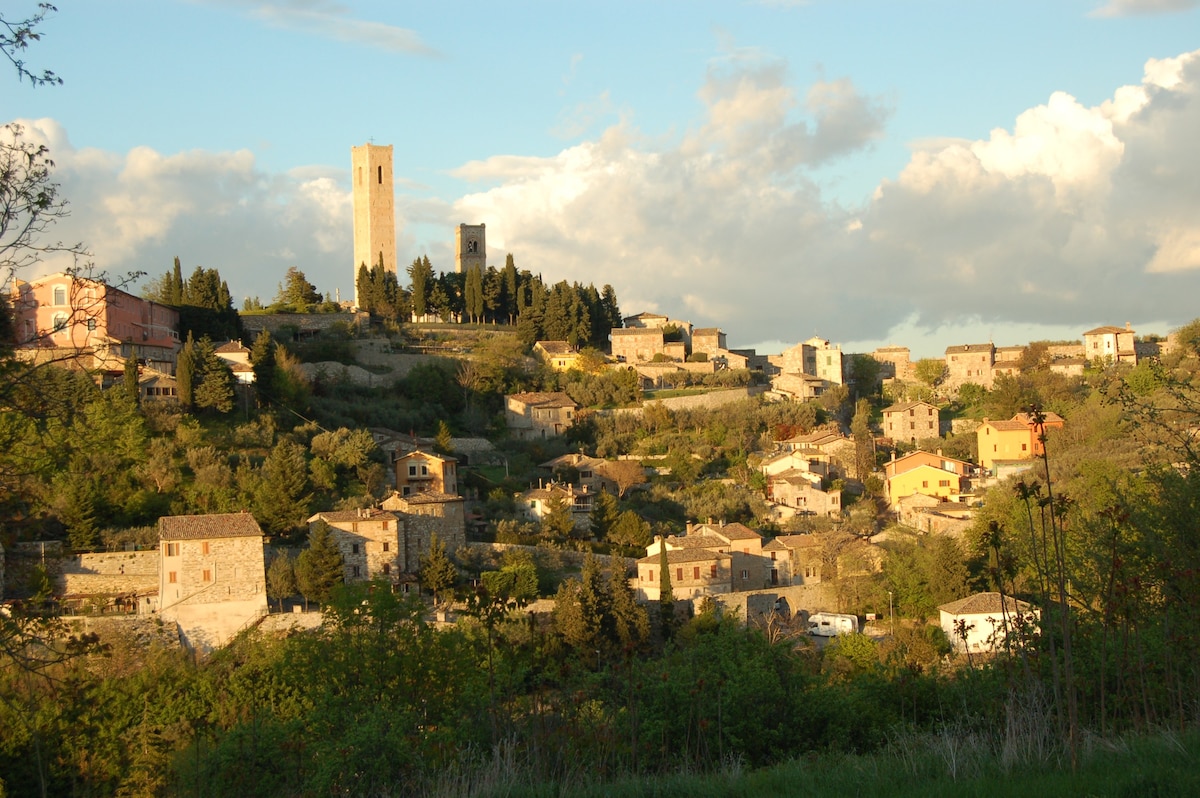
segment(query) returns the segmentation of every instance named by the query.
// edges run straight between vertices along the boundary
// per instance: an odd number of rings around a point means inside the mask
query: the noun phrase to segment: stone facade
[[[896,404],[882,410],[882,430],[884,435],[893,440],[915,442],[921,438],[940,437],[940,415],[937,407],[927,402],[919,401]]]
[[[1085,357],[1090,361],[1098,359],[1114,362],[1129,363],[1136,366],[1138,358],[1135,342],[1135,334],[1130,324],[1126,323],[1125,327],[1106,326],[1095,328],[1082,334]]]
[[[158,607],[159,570],[160,554],[157,549],[152,551],[95,553],[70,556],[60,561],[61,569],[55,581],[56,593],[69,602],[88,600],[103,606],[115,605],[125,610],[135,610],[141,615]]]
[[[353,252],[354,256],[352,273],[356,288],[356,305],[358,304],[357,289],[357,276],[360,266],[364,265],[371,270],[382,262],[384,270],[397,274],[397,258],[393,171],[393,146],[368,144],[352,147]]]
[[[610,331],[611,356],[619,362],[631,363],[650,362],[655,355],[664,353],[664,341],[661,327],[638,328],[630,328],[614,329]]]
[[[400,520],[394,513],[384,510],[361,509],[357,510],[320,512],[307,519],[311,529],[318,523],[326,523],[343,559],[343,577],[346,582],[366,581],[377,578],[397,579],[402,570]]]
[[[469,225],[462,222],[455,231],[455,272],[465,274],[470,268],[478,268],[481,272],[486,269],[486,224]]]
[[[428,554],[432,536],[436,535],[450,553],[466,544],[465,523],[465,502],[462,497],[427,492],[414,494],[406,497],[394,493],[382,503],[383,509],[396,513],[400,517],[401,551],[400,569],[406,573],[416,573],[419,569],[420,559]]]
[[[160,518],[159,613],[164,620],[177,622],[182,637],[191,648],[206,650],[223,644],[241,629],[267,613],[263,535],[255,519],[248,513],[172,516]]]
[[[894,379],[905,382],[911,382],[915,380],[915,365],[911,359],[911,353],[908,347],[894,346],[892,347],[881,347],[874,350],[870,355],[881,365],[880,376],[882,380]]]
[[[534,392],[509,395],[505,397],[506,408],[505,415],[506,426],[513,437],[523,440],[541,439],[560,435],[573,424],[575,412],[577,407],[575,403],[567,394],[560,392]]]
[[[942,386],[945,390],[955,391],[964,384],[974,383],[990,390],[993,384],[993,367],[995,360],[995,347],[990,343],[985,344],[959,345],[948,347],[945,352],[945,361],[947,368],[947,374]]]
[[[395,488],[402,496],[425,491],[432,491],[437,493],[458,494],[457,471],[457,460],[453,457],[441,455],[426,451],[414,451],[397,457],[394,463]]]

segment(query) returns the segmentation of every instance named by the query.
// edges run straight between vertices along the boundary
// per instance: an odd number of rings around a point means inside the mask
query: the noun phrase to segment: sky
[[[297,266],[323,292],[353,297],[350,148],[368,142],[393,145],[399,265],[427,254],[436,271],[453,271],[453,231],[460,222],[487,224],[488,264],[503,267],[506,255],[545,280],[613,285],[625,315],[651,311],[725,331],[730,345],[775,352],[818,334],[855,353],[883,345],[909,345],[915,357],[940,356],[951,344],[1073,339],[1094,326],[1132,324],[1139,334],[1168,332],[1200,314],[1200,0],[1053,0],[990,2],[887,0],[424,2],[336,0],[58,0],[23,59],[33,70],[53,69],[65,83],[34,88],[0,62],[0,122],[19,121],[26,139],[48,145],[71,214],[51,232],[56,239],[85,242],[98,271],[160,276],[178,255],[185,269],[218,268],[235,297],[273,298],[288,267]],[[12,22],[35,11],[31,0],[0,0],[0,16]],[[21,277],[58,271],[66,264],[50,257]]]

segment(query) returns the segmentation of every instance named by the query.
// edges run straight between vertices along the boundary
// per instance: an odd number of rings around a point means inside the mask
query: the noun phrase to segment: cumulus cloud
[[[311,168],[276,176],[259,170],[249,151],[212,153],[197,150],[166,155],[141,146],[122,155],[88,148],[75,150],[62,126],[52,120],[20,120],[30,141],[46,144],[55,162],[54,178],[69,201],[69,215],[52,230],[55,239],[85,242],[98,269],[115,275],[137,270],[155,277],[168,269],[177,254],[188,270],[197,265],[219,269],[238,295],[259,295],[267,302],[274,296],[277,282],[290,265],[299,267],[316,285],[351,287],[342,267],[351,248],[351,205],[344,174],[337,170]],[[44,275],[73,265],[62,257],[48,256],[35,273]]]
[[[840,340],[881,339],[903,322],[934,330],[966,320],[1001,326],[1045,322],[1089,325],[1111,319],[1191,319],[1196,312],[1192,298],[1200,284],[1200,165],[1192,155],[1200,132],[1200,53],[1148,62],[1141,83],[1117,88],[1106,102],[1088,107],[1062,90],[980,141],[945,139],[919,142],[899,176],[881,182],[869,204],[848,213],[823,201],[809,168],[867,147],[881,133],[888,111],[879,101],[861,96],[848,80],[820,81],[802,96],[788,83],[783,64],[732,60],[711,71],[699,93],[706,114],[692,129],[670,141],[648,141],[626,122],[550,158],[498,157],[465,165],[458,176],[499,185],[462,198],[454,207],[461,218],[487,219],[526,268],[580,281],[612,282],[630,313],[649,308],[724,327],[736,341],[753,341],[821,334]]]
[[[270,26],[394,52],[402,52],[417,55],[437,55],[436,51],[424,43],[416,31],[380,22],[356,19],[350,16],[350,9],[341,3],[325,0],[208,0],[214,4],[239,7],[251,16]]]
[[[1177,12],[1186,11],[1200,6],[1200,0],[1109,0],[1111,1],[1092,12],[1092,16],[1107,17],[1117,17]]]

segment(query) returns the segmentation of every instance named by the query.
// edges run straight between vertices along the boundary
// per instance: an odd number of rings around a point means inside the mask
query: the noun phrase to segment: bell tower
[[[393,177],[393,146],[368,144],[352,147],[353,243],[354,249],[353,274],[356,288],[355,299],[357,305],[357,276],[360,265],[365,264],[369,270],[382,262],[384,269],[397,273],[396,228]]]
[[[455,269],[457,273],[466,273],[471,266],[479,266],[481,270],[486,269],[486,251],[485,224],[472,225],[460,224],[455,233]]]

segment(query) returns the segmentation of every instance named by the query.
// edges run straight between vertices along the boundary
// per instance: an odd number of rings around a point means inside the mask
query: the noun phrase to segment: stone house
[[[145,367],[140,370],[138,383],[139,395],[143,401],[178,401],[178,394],[177,383],[174,377],[149,367]]]
[[[641,313],[623,318],[623,325],[625,329],[633,328],[646,329],[661,328],[667,325],[670,321],[668,316],[647,312],[641,312]]]
[[[604,475],[604,469],[610,462],[603,459],[590,457],[579,453],[569,453],[540,464],[539,468],[549,470],[556,481],[574,485],[579,490],[594,494],[603,491],[618,495],[618,484]]]
[[[937,407],[925,401],[896,403],[882,410],[882,427],[884,436],[896,441],[907,441],[913,443],[920,439],[940,436],[940,415]]]
[[[831,467],[831,457],[813,448],[804,448],[785,451],[766,458],[759,465],[760,472],[768,478],[791,471],[798,471],[813,475],[809,478],[819,484],[822,480],[836,477],[836,468]]]
[[[396,580],[403,570],[400,559],[402,548],[400,536],[401,526],[399,517],[390,511],[365,508],[355,510],[318,512],[308,519],[310,531],[319,523],[326,523],[343,559],[343,577],[347,583],[382,578]]]
[[[767,570],[762,552],[762,536],[740,523],[715,523],[693,524],[688,523],[685,535],[657,539],[647,549],[647,557],[657,556],[662,545],[670,551],[689,549],[704,549],[710,552],[730,555],[730,590],[735,592],[765,587]]]
[[[992,652],[1004,649],[1006,629],[1010,634],[1023,626],[1038,624],[1040,616],[1039,610],[1026,602],[994,592],[983,592],[939,606],[940,626],[956,650],[960,652]]]
[[[992,343],[982,344],[956,345],[946,348],[945,355],[947,373],[942,385],[945,390],[954,391],[968,383],[976,384],[988,389],[993,387],[993,367],[995,360],[995,348]]]
[[[728,356],[726,342],[726,334],[718,328],[695,328],[692,333],[692,353],[704,353],[712,357],[719,355]]]
[[[811,534],[778,535],[771,543],[773,549],[776,545],[785,551],[786,555],[780,553],[777,567],[782,575],[785,570],[787,575],[781,583],[793,585],[808,585],[821,583],[823,574],[823,566],[822,562],[824,545],[817,535]]]
[[[578,490],[572,485],[564,485],[552,482],[526,491],[516,497],[517,506],[527,520],[538,524],[550,514],[556,502],[561,502],[571,511],[575,529],[582,532],[590,530],[590,516],[596,494],[584,487]]]
[[[816,515],[830,517],[840,516],[842,511],[842,502],[841,491],[834,490],[826,491],[822,490],[819,483],[814,484],[810,476],[799,472],[784,472],[769,478],[767,490],[769,499],[776,503],[793,509],[797,515]]]
[[[577,405],[567,394],[560,392],[531,392],[505,396],[505,416],[506,426],[513,437],[523,440],[533,440],[562,435],[573,423]]]
[[[122,370],[126,358],[134,357],[166,373],[172,373],[179,348],[179,310],[138,297],[100,281],[58,272],[31,282],[16,280],[10,297],[16,341],[19,348],[31,350],[38,356],[58,357],[87,355],[94,368],[110,371]]]
[[[454,457],[421,450],[414,450],[397,456],[394,462],[395,488],[402,496],[425,491],[452,494],[458,494],[457,471],[457,461]]]
[[[576,366],[579,354],[577,350],[565,341],[537,341],[533,347],[533,353],[556,371],[568,371]]]
[[[665,343],[661,327],[638,328],[640,327],[614,329],[610,330],[610,346],[611,356],[618,362],[633,364],[652,361],[656,355],[664,353]]]
[[[996,347],[994,352],[993,377],[1000,374],[1011,376],[1019,374],[1021,370],[1019,364],[1024,354],[1026,347],[1022,346],[1007,346],[1003,347]]]
[[[731,555],[702,547],[669,549],[666,553],[671,585],[671,594],[677,600],[693,600],[707,596],[732,592],[733,574]],[[657,548],[655,553],[637,560],[636,596],[643,601],[658,601],[661,596],[661,556]]]
[[[207,650],[225,643],[239,631],[267,613],[263,532],[251,514],[239,513],[163,517],[159,519],[159,613],[163,620],[178,623],[182,639],[193,649]]]
[[[845,375],[842,352],[839,345],[832,344],[829,340],[817,337],[813,337],[782,352],[779,356],[769,358],[770,362],[778,368],[783,375],[807,375],[823,381],[829,385],[843,385]]]
[[[832,386],[828,381],[812,375],[793,373],[781,373],[771,377],[771,386],[773,391],[786,397],[798,401],[806,401],[820,396]]]
[[[1098,359],[1112,363],[1128,363],[1135,366],[1138,359],[1134,332],[1128,321],[1125,327],[1103,326],[1084,332],[1082,336],[1085,356],[1089,362]]]
[[[398,566],[403,573],[416,573],[420,567],[420,559],[428,555],[433,534],[445,545],[446,551],[451,553],[466,544],[466,526],[465,501],[461,496],[425,491],[404,496],[395,492],[381,503],[381,508],[397,515],[400,520]]]
[[[892,380],[911,382],[915,380],[915,365],[911,359],[911,353],[908,347],[896,346],[876,348],[870,356],[880,364],[880,378],[885,381]]]

